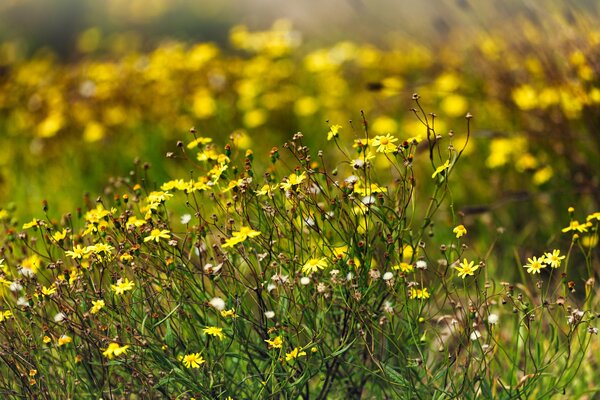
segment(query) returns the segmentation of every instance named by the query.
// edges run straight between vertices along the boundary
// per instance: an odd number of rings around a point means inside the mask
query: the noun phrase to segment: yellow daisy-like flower
[[[91,314],[95,314],[98,313],[105,305],[105,304],[104,300],[100,299],[101,300],[92,301],[92,309],[91,307],[90,312]]]
[[[50,296],[55,293],[56,293],[57,289],[55,284],[52,284],[52,285],[48,287],[44,286],[41,290],[43,295],[46,296]]]
[[[186,368],[199,368],[205,361],[202,356],[198,353],[192,353],[184,356],[180,359]]]
[[[284,190],[290,190],[294,187],[298,186],[301,183],[306,179],[305,172],[303,172],[299,175],[297,175],[293,173],[288,176],[281,184],[280,182],[280,187]]]
[[[59,242],[65,239],[67,235],[67,231],[68,230],[64,229],[61,231],[57,231],[52,234],[53,239],[57,242]]]
[[[164,239],[168,240],[171,238],[169,230],[165,230],[153,229],[150,234],[150,235],[144,238],[144,242],[146,242],[153,241],[158,242],[162,239]]]
[[[546,266],[543,262],[545,261],[544,257],[534,257],[528,259],[528,264],[524,265],[524,268],[526,268],[528,273],[532,274],[539,273],[540,273],[541,269],[545,267]]]
[[[223,340],[224,336],[223,331],[222,333],[222,328],[214,327],[206,327],[202,330],[205,334],[217,337],[221,340]]]
[[[453,233],[457,234],[456,235],[456,238],[459,238],[464,235],[467,234],[467,230],[463,224],[457,226],[453,229]]]
[[[393,144],[399,139],[389,134],[384,135],[386,136],[376,136],[372,141],[371,145],[377,147],[376,152],[389,153],[397,151],[397,145]]]
[[[29,229],[33,227],[37,227],[39,224],[39,220],[34,218],[33,220],[29,222],[24,224],[22,228],[23,229]]]
[[[122,354],[125,354],[127,350],[130,346],[129,345],[121,346],[117,343],[113,342],[109,344],[109,345],[102,354],[109,359],[111,359]]]
[[[462,263],[458,264],[458,266],[454,266],[452,267],[458,271],[458,277],[462,278],[463,279],[468,275],[473,276],[475,272],[479,267],[479,264],[475,265],[474,261],[469,262],[465,258]]]
[[[440,174],[445,171],[449,168],[449,160],[446,160],[446,162],[437,168],[432,175],[432,179],[436,177],[439,173]]]
[[[327,140],[329,141],[335,138],[338,138],[339,134],[339,130],[343,127],[340,125],[335,125],[331,126],[329,131],[328,133]]]
[[[290,351],[292,352],[286,353],[285,359],[286,361],[290,361],[297,358],[301,356],[305,356],[308,354],[304,351],[301,351],[301,348],[297,347]]]
[[[321,258],[314,258],[310,259],[304,264],[302,268],[302,272],[305,274],[309,274],[325,268],[328,266],[326,260],[328,260],[325,257]]]
[[[545,253],[543,258],[545,263],[549,264],[552,268],[559,268],[561,264],[561,261],[566,258],[565,257],[560,255],[560,250],[556,249],[555,249],[551,252],[549,252]]]
[[[401,263],[392,267],[392,269],[396,270],[400,270],[405,273],[408,273],[413,271],[414,270],[414,266],[411,264],[405,262],[401,262]]]
[[[127,291],[133,289],[135,285],[134,282],[129,281],[128,278],[121,278],[117,280],[116,284],[112,285],[111,284],[111,289],[118,295],[123,294]]]
[[[69,250],[65,251],[65,254],[75,260],[80,260],[83,258],[87,258],[88,254],[85,247],[81,247],[80,243],[77,246],[73,247],[73,251]]]
[[[59,347],[67,344],[72,342],[72,338],[70,336],[66,335],[61,335],[63,336],[60,336],[57,343]]]
[[[231,308],[233,309],[227,310],[223,310],[220,312],[221,316],[225,318],[230,317],[235,318],[236,316],[235,309]]]
[[[248,227],[243,227],[238,231],[232,233],[232,237],[226,240],[222,247],[224,248],[231,247],[243,242],[249,238],[258,237],[261,233],[260,231],[256,231]]]
[[[585,224],[580,224],[577,220],[574,220],[570,221],[570,225],[567,227],[562,229],[562,232],[565,233],[570,231],[577,232],[587,232],[587,230],[589,222]]]
[[[281,336],[278,336],[272,339],[273,340],[269,339],[265,340],[265,341],[269,346],[270,349],[277,348],[282,348],[283,342]]]
[[[6,310],[4,311],[0,311],[0,322],[5,322],[3,321],[7,320],[13,316],[12,312],[10,310]]]
[[[419,289],[412,287],[410,289],[409,298],[412,299],[427,299],[430,297],[430,293],[428,292],[428,288]]]

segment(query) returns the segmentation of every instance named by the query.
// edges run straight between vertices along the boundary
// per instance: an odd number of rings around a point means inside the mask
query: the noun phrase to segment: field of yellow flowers
[[[451,30],[447,42],[425,46],[406,39],[388,46],[344,41],[324,47],[309,46],[289,21],[277,20],[268,30],[256,31],[240,25],[230,29],[230,44],[166,42],[144,53],[124,43],[102,52],[102,34],[96,27],[83,31],[77,40],[80,57],[67,63],[46,49],[25,57],[16,42],[0,43],[0,148],[11,149],[0,154],[0,394],[3,398],[342,399],[596,398],[600,389],[597,385],[599,296],[596,287],[600,206],[600,30],[587,15],[557,15],[542,26],[524,18],[515,22],[519,35],[500,25],[474,36],[458,28]]]

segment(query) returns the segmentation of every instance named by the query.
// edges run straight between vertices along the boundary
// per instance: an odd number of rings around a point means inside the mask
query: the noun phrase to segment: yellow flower
[[[303,265],[302,270],[303,273],[306,274],[312,273],[318,271],[319,269],[323,269],[327,267],[326,257],[324,257],[319,259],[318,258],[314,258],[310,259]]]
[[[469,275],[473,276],[475,271],[479,268],[479,263],[478,265],[474,265],[474,261],[468,262],[466,258],[463,262],[459,264],[460,265],[452,267],[458,271],[458,277],[459,277],[463,279],[468,275]]]
[[[270,349],[277,348],[282,348],[283,342],[281,336],[278,336],[272,339],[273,340],[269,339],[265,340],[266,343],[268,343]]]
[[[446,160],[446,162],[437,168],[432,175],[432,179],[434,178],[439,174],[440,174],[449,168],[449,160]]]
[[[10,310],[6,310],[4,311],[0,311],[0,322],[2,322],[9,319],[13,315],[11,311]]]
[[[343,127],[340,125],[334,125],[330,127],[330,129],[328,133],[327,140],[329,141],[335,138],[338,138],[339,134],[338,135],[339,130]]]
[[[59,347],[67,344],[72,342],[72,338],[70,336],[66,335],[61,335],[58,340],[58,345]]]
[[[24,224],[22,228],[23,229],[29,229],[33,227],[37,227],[38,226],[40,221],[39,220],[34,218],[33,220],[29,222]]]
[[[135,284],[132,282],[127,279],[129,278],[122,278],[118,279],[115,285],[111,285],[111,289],[118,295],[122,294],[126,291],[131,290],[134,288]]]
[[[301,356],[306,356],[307,353],[305,351],[301,351],[301,349],[297,347],[290,352],[286,354],[285,360],[288,361],[295,359]]]
[[[226,318],[229,317],[235,318],[236,316],[235,309],[231,308],[233,309],[227,310],[223,310],[220,312],[221,316]]]
[[[397,145],[393,144],[399,139],[389,134],[384,135],[386,136],[376,136],[372,142],[372,146],[377,146],[376,152],[388,153],[397,151]]]
[[[153,229],[150,234],[150,235],[144,238],[144,242],[147,242],[152,241],[159,242],[161,238],[162,239],[166,239],[166,240],[170,239],[170,232],[169,230],[165,230]]]
[[[67,231],[68,230],[64,229],[60,232],[58,231],[54,232],[52,236],[55,241],[58,242],[59,242],[65,239],[67,235]]]
[[[587,229],[589,222],[585,224],[580,224],[577,220],[574,220],[570,221],[570,225],[567,227],[562,229],[562,232],[565,233],[570,231],[579,232],[587,232]]]
[[[78,245],[74,247],[72,251],[66,251],[65,254],[70,257],[74,259],[78,259],[87,258],[88,254],[86,250],[88,248],[82,248],[82,246],[78,244]]]
[[[463,224],[457,226],[453,229],[453,233],[457,234],[456,235],[456,238],[459,238],[464,235],[467,234],[467,230]]]
[[[414,267],[413,265],[405,262],[401,262],[401,263],[392,267],[392,269],[397,270],[399,269],[400,270],[405,273],[408,273],[413,271]]]
[[[560,250],[554,248],[553,252],[548,252],[544,254],[543,258],[544,262],[548,264],[553,268],[559,268],[561,263],[561,261],[566,257],[560,255]]]
[[[306,178],[305,173],[303,172],[299,175],[293,174],[293,173],[288,176],[280,185],[281,188],[287,191],[298,185],[303,182]]]
[[[524,265],[524,268],[526,268],[528,273],[532,274],[539,273],[541,272],[539,271],[547,265],[543,264],[544,261],[544,257],[535,257],[527,259],[529,264]]]
[[[51,342],[51,338],[48,336],[44,336],[42,340],[43,340],[43,343],[47,344]]]
[[[49,296],[55,293],[56,293],[57,289],[54,283],[49,287],[42,287],[42,294],[45,296]]]
[[[185,355],[181,358],[182,362],[186,368],[199,368],[205,361],[202,356],[198,353],[193,353]]]
[[[237,232],[232,232],[232,238],[229,238],[222,247],[226,248],[231,247],[244,241],[248,238],[259,236],[261,232],[253,230],[249,227],[243,227]]]
[[[427,288],[419,289],[417,289],[413,287],[410,288],[409,298],[412,299],[427,299],[430,297],[430,293],[429,293]]]
[[[214,327],[206,327],[202,330],[205,334],[217,337],[221,340],[223,340],[224,336],[224,335],[222,332],[222,328]]]
[[[92,301],[92,309],[91,307],[90,312],[91,314],[95,314],[98,313],[105,305],[105,304],[104,300],[100,299],[101,300]]]
[[[113,342],[109,344],[109,345],[102,354],[109,359],[111,359],[122,354],[125,354],[127,350],[130,346],[129,345],[121,346],[117,343]]]

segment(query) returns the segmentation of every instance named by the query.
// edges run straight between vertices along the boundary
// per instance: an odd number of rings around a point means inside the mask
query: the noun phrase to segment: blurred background
[[[341,139],[349,142],[364,135],[350,120],[360,120],[360,110],[365,110],[373,134],[390,133],[402,139],[425,137],[425,130],[410,111],[412,93],[419,92],[425,110],[436,114],[436,131],[444,136],[452,129],[456,148],[465,143],[465,113],[475,114],[473,137],[457,170],[452,195],[464,221],[488,236],[502,227],[512,233],[506,242],[525,243],[525,255],[561,238],[559,230],[569,224],[568,206],[575,206],[582,214],[596,211],[600,202],[600,43],[599,4],[595,1],[477,1],[467,0],[385,1],[348,0],[285,2],[270,0],[231,0],[209,1],[173,0],[4,0],[0,4],[0,205],[11,218],[26,219],[42,214],[42,200],[48,200],[53,218],[82,206],[84,193],[109,195],[111,177],[128,175],[136,166],[134,160],[151,163],[149,180],[158,184],[174,176],[186,176],[190,164],[165,158],[166,152],[175,151],[177,140],[190,141],[190,127],[222,145],[232,137],[239,149],[253,148],[258,162],[267,162],[270,148],[280,145],[297,131],[303,132],[309,144],[319,148],[332,145],[325,142],[329,124],[341,124]],[[594,232],[584,236],[584,245],[594,246],[598,239]],[[428,181],[419,185],[427,193]]]

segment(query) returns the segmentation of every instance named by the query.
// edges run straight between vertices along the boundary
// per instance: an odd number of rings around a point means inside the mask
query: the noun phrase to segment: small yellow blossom
[[[0,322],[3,322],[7,320],[13,316],[12,312],[10,310],[6,310],[4,311],[0,311]]]
[[[460,224],[453,229],[453,233],[457,234],[456,235],[456,238],[459,238],[464,235],[467,234],[467,230],[464,225]]]
[[[217,337],[221,340],[223,340],[224,336],[223,331],[222,333],[222,328],[214,327],[206,327],[202,330],[205,334]]]
[[[193,353],[185,355],[181,358],[182,362],[186,368],[199,368],[205,361],[202,356],[198,353]]]
[[[43,343],[47,344],[51,342],[51,338],[48,336],[44,336],[42,340],[43,342]]]
[[[456,266],[452,267],[458,271],[458,277],[462,278],[463,279],[468,275],[473,276],[475,271],[479,268],[479,263],[478,265],[474,265],[474,261],[469,262],[465,258],[462,263],[458,264],[458,266]]]
[[[308,354],[304,351],[301,351],[301,348],[297,347],[290,351],[292,352],[286,353],[285,359],[286,361],[290,361],[297,358],[301,356],[305,356]]]
[[[58,345],[59,347],[67,344],[72,342],[72,338],[70,336],[66,335],[61,335],[58,340]]]
[[[158,242],[162,239],[166,239],[167,240],[171,238],[169,230],[165,230],[153,229],[150,234],[150,235],[144,238],[144,242],[146,242],[153,241]]]
[[[541,269],[547,266],[543,263],[545,258],[541,257],[534,257],[528,259],[528,264],[524,265],[524,268],[526,268],[528,273],[532,274],[539,273],[540,273]]]
[[[314,258],[310,259],[304,264],[302,268],[302,272],[305,274],[309,274],[317,271],[321,269],[321,270],[327,267],[327,262],[325,257],[321,258]]]
[[[73,259],[78,259],[87,258],[88,254],[86,251],[86,248],[84,248],[80,245],[79,244],[74,247],[72,251],[66,251],[65,254]]]
[[[327,140],[329,141],[335,138],[338,138],[339,134],[339,130],[343,127],[340,125],[335,125],[331,126],[329,131],[328,133]]]
[[[41,291],[44,296],[50,296],[55,293],[56,293],[57,289],[55,284],[53,284],[49,287],[45,287],[47,286],[42,287]]]
[[[561,264],[561,261],[566,258],[565,257],[560,255],[560,250],[556,249],[555,248],[552,252],[548,252],[544,254],[543,258],[544,262],[548,264],[553,268],[559,268]]]
[[[109,345],[104,351],[102,354],[109,359],[111,359],[122,354],[125,354],[127,350],[130,346],[129,345],[121,346],[117,343],[113,342],[109,344]]]
[[[121,278],[117,280],[116,284],[112,285],[111,284],[111,289],[118,295],[122,294],[126,291],[131,290],[133,289],[135,285],[134,282],[130,282],[128,278]]]
[[[283,342],[281,336],[278,336],[272,339],[273,340],[269,339],[265,340],[265,341],[269,346],[270,349],[277,348],[282,348]]]
[[[221,316],[226,318],[229,317],[235,318],[236,316],[235,309],[231,308],[233,309],[227,310],[223,310],[220,312]]]
[[[395,265],[391,268],[395,270],[400,270],[405,273],[408,273],[413,271],[414,270],[414,266],[411,264],[404,262],[399,263],[401,264]]]
[[[61,230],[63,231],[58,231],[54,232],[52,236],[55,241],[58,242],[59,242],[65,239],[67,235],[67,230],[65,229]]]
[[[99,300],[92,301],[92,308],[90,309],[90,313],[93,314],[95,314],[99,312],[105,305],[105,304],[104,300],[101,299]]]
[[[562,229],[562,232],[565,233],[570,231],[577,232],[587,232],[588,224],[588,223],[584,224],[580,224],[577,220],[574,220],[570,221],[570,225],[567,227]]]
[[[393,144],[399,139],[389,134],[384,135],[386,136],[376,136],[372,141],[371,145],[377,147],[376,152],[389,153],[397,151],[397,145]]]
[[[222,247],[226,248],[235,246],[235,245],[243,242],[249,238],[252,238],[260,235],[262,232],[253,230],[249,227],[243,227],[238,231],[232,233],[232,237],[226,240]]]
[[[432,179],[434,178],[439,174],[440,174],[449,168],[449,160],[446,160],[446,162],[437,168],[432,175]]]
[[[30,228],[39,226],[40,221],[39,220],[34,218],[33,220],[29,222],[24,224],[22,228],[23,229],[30,229]]]
[[[410,289],[409,298],[412,299],[427,299],[430,297],[430,293],[428,292],[428,288],[419,289],[412,287]]]
[[[299,175],[297,175],[293,173],[288,176],[280,185],[282,189],[287,191],[292,189],[292,188],[297,186],[301,183],[306,179],[305,172],[303,172]]]

